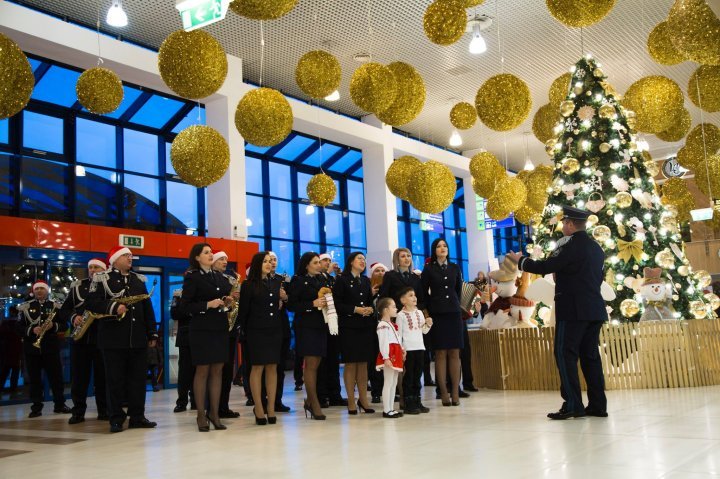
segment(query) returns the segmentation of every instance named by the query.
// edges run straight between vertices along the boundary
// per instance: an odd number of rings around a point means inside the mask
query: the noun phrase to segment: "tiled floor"
[[[307,421],[301,409],[303,392],[293,392],[288,381],[286,403],[294,409],[291,414],[280,414],[278,425],[254,426],[251,408],[245,407],[242,389],[233,387],[231,406],[243,415],[238,419],[225,421],[229,430],[199,434],[196,429],[193,412],[173,414],[175,390],[149,393],[147,416],[160,424],[155,430],[129,430],[110,436],[107,426],[92,419],[75,427],[66,424],[67,417],[47,413],[39,419],[26,419],[27,406],[0,407],[0,477],[4,479],[44,477],[51,478],[138,478],[142,477],[203,478],[361,478],[365,479],[438,478],[613,478],[706,478],[720,476],[720,387],[609,392],[609,419],[587,418],[556,422],[545,419],[546,412],[557,409],[560,403],[557,393],[481,391],[462,401],[461,406],[445,408],[432,398],[435,394],[426,387],[424,403],[432,408],[431,413],[392,420],[384,419],[379,414],[350,416],[341,408],[326,409],[327,421]]]

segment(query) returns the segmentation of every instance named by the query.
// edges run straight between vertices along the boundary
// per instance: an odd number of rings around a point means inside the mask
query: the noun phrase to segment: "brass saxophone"
[[[36,341],[33,344],[33,346],[39,349],[41,348],[41,342],[45,334],[53,327],[53,323],[54,317],[57,311],[55,308],[53,311],[49,313],[47,318],[43,322],[40,326],[41,330]]]
[[[115,298],[111,300],[121,304],[127,305],[126,306],[138,303],[151,297],[157,284],[157,280],[153,281],[153,286],[149,293],[137,295]],[[126,313],[122,313],[121,315],[116,316],[118,321],[121,321],[124,317]],[[115,316],[114,314],[109,316]]]
[[[233,303],[231,307],[227,312],[228,326],[228,331],[232,331],[235,325],[237,318],[239,310],[239,300],[236,300],[233,296]],[[241,284],[240,279],[240,275],[235,272],[236,278],[236,282],[232,286],[230,293],[231,295],[240,291]]]
[[[103,314],[99,314],[86,310],[83,314],[82,319],[83,317],[82,323],[75,327],[74,328],[71,334],[71,338],[76,341],[82,338],[94,321],[94,320],[112,317],[116,315]]]

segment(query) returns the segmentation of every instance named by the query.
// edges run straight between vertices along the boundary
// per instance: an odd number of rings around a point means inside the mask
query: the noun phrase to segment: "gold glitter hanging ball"
[[[702,319],[706,318],[708,313],[706,304],[703,301],[695,300],[689,302],[689,308],[691,313],[695,319]]]
[[[672,80],[666,77],[655,75],[642,78],[631,85],[627,91],[622,102],[624,107],[635,112],[637,116],[636,129],[643,132],[656,133],[666,130],[671,127],[676,116],[680,114],[683,108],[684,98],[680,87]]]
[[[709,286],[712,282],[712,278],[708,271],[704,270],[696,270],[693,275],[698,284],[699,288],[703,289]]]
[[[525,225],[529,225],[535,216],[538,215],[538,212],[529,207],[527,203],[513,213],[516,220]]]
[[[687,185],[686,181],[679,178],[669,178],[663,184],[661,190],[662,195],[670,200],[672,205],[672,200],[680,198],[682,195],[688,191]]]
[[[575,103],[571,100],[567,100],[562,102],[561,102],[559,110],[563,117],[568,117],[574,112],[575,108]]]
[[[675,119],[670,128],[661,132],[656,133],[656,136],[660,139],[667,142],[674,142],[679,141],[685,137],[690,129],[692,123],[692,119],[689,111],[685,108],[683,108],[680,113]]]
[[[592,234],[595,240],[600,243],[603,243],[608,240],[611,236],[611,231],[608,226],[603,225],[599,225],[594,228]]]
[[[485,206],[487,215],[492,219],[498,221],[502,220],[506,218],[510,215],[511,211],[504,208],[502,204],[498,201],[496,201],[491,198],[486,202]]]
[[[532,130],[535,137],[543,143],[551,139],[556,137],[554,129],[560,118],[557,106],[549,103],[539,108],[535,114],[533,120]]]
[[[433,43],[446,46],[455,43],[462,37],[465,32],[467,20],[463,2],[452,0],[437,0],[429,5],[425,12],[423,22],[424,30],[427,37]]]
[[[540,165],[534,169],[528,178],[526,183],[527,187],[527,204],[533,209],[537,211],[542,211],[544,208],[548,198],[547,188],[551,185],[553,177],[553,168],[547,165]]]
[[[485,0],[461,0],[463,1],[463,5],[465,8],[469,8],[481,5],[484,1]]]
[[[475,100],[475,104],[479,117],[484,124],[495,131],[508,131],[520,125],[529,115],[532,105],[530,90],[525,82],[512,74],[498,74],[485,81],[478,91]]]
[[[464,130],[472,128],[477,120],[477,112],[475,108],[472,104],[465,102],[459,102],[453,106],[450,112],[450,121],[453,126],[459,129]]]
[[[284,140],[292,132],[293,120],[292,108],[286,99],[279,91],[268,88],[258,88],[247,92],[238,103],[235,115],[235,125],[240,134],[250,143],[257,146],[273,146]]]
[[[668,21],[664,21],[657,24],[648,36],[647,45],[648,52],[655,62],[664,65],[674,65],[682,62],[686,60],[685,56],[673,45],[670,36]]]
[[[350,96],[354,104],[363,110],[373,113],[381,112],[391,106],[397,94],[397,82],[393,73],[389,68],[378,63],[370,62],[362,65],[356,69],[351,78],[350,85]]]
[[[230,152],[228,144],[221,134],[209,126],[193,125],[181,131],[175,138],[171,146],[171,162],[173,167],[182,180],[191,185],[198,187],[204,187],[216,182],[224,175],[228,168],[230,161]]]
[[[163,41],[158,54],[158,65],[161,77],[167,86],[178,95],[190,99],[198,99],[207,97],[218,91],[225,81],[228,70],[227,56],[221,44],[211,35],[203,30],[198,29],[188,32],[179,30],[172,33]]]
[[[620,310],[621,314],[627,318],[630,318],[638,314],[640,309],[637,301],[633,299],[626,299],[621,302],[620,306]]]
[[[521,208],[526,201],[527,197],[527,189],[521,180],[515,177],[507,177],[498,181],[494,192],[489,201],[497,204],[498,208],[511,212]]]
[[[570,84],[572,77],[572,73],[565,73],[554,80],[549,90],[548,96],[550,104],[555,106],[557,108],[561,102],[562,102],[566,99],[569,92]]]
[[[295,77],[298,87],[306,94],[313,98],[322,99],[326,97],[339,88],[341,80],[341,67],[339,62],[336,57],[325,51],[319,50],[316,50],[305,53],[299,60],[295,71]]]
[[[473,189],[477,195],[488,199],[494,192],[496,183],[500,180],[506,177],[507,173],[494,155],[488,152],[482,152],[473,156],[468,167],[473,178]]]
[[[28,103],[35,84],[31,66],[26,56],[17,44],[0,32],[0,119],[9,118],[22,110]]]
[[[413,177],[422,167],[422,163],[417,158],[410,156],[401,156],[393,161],[386,173],[385,178],[385,182],[388,188],[393,195],[405,201],[409,201],[408,188],[410,182]]]
[[[571,27],[586,27],[595,24],[604,18],[612,9],[616,0],[546,0],[546,5],[552,16],[565,25]]]
[[[712,198],[718,198],[720,195],[720,154],[716,154],[708,157],[706,160],[699,163],[695,170],[695,181],[698,188],[706,195]]]
[[[693,104],[707,112],[715,112],[720,111],[720,66],[701,65],[692,74],[688,82],[688,94]]]
[[[114,72],[106,68],[96,67],[87,70],[81,74],[76,83],[76,92],[78,100],[82,106],[92,113],[101,115],[114,112],[120,105],[124,96],[124,92],[121,80]]]
[[[426,213],[437,214],[442,212],[450,206],[455,196],[457,187],[455,177],[450,169],[445,165],[434,160],[430,160],[422,165],[411,180],[408,190],[410,202],[417,210]]]
[[[401,126],[415,119],[423,109],[426,97],[426,91],[424,82],[422,78],[415,68],[408,64],[403,62],[394,62],[386,66],[392,73],[397,83],[397,93],[390,106],[382,111],[375,112],[375,114],[383,123],[394,126]]]
[[[720,149],[720,128],[713,124],[709,123],[702,123],[693,128],[686,138],[685,144],[685,148],[689,150],[701,159],[707,155],[711,155]]]
[[[331,204],[335,199],[337,192],[336,186],[331,177],[323,173],[320,173],[313,176],[309,181],[306,188],[306,191],[309,201],[316,206],[325,207]]]
[[[669,34],[674,46],[684,54],[687,59],[706,65],[720,65],[720,20],[704,0],[676,0],[668,13]]]
[[[230,9],[237,14],[250,19],[259,20],[271,20],[280,18],[290,12],[296,5],[299,0],[233,0],[230,5]]]
[[[683,167],[690,170],[695,170],[700,163],[704,158],[700,154],[689,148],[683,147],[678,150],[676,157],[679,164]]]

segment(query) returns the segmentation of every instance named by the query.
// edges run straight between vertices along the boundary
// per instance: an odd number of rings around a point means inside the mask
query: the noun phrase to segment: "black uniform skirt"
[[[429,333],[433,350],[459,349],[463,349],[464,345],[463,340],[463,326],[460,312],[455,313],[441,313],[431,315],[433,323]]]
[[[317,356],[324,357],[327,353],[327,336],[328,332],[327,328],[307,328],[300,326],[296,328],[296,346],[297,354],[302,357],[307,356]]]
[[[190,330],[190,343],[192,362],[193,365],[206,365],[216,363],[225,363],[228,359],[228,352],[229,334],[227,330],[223,331],[205,330]]]
[[[377,343],[377,336],[374,329],[364,328],[345,328],[341,327],[339,333],[341,357],[343,363],[367,362],[374,360],[373,353],[374,347],[374,343]]]
[[[260,329],[248,329],[246,333],[246,345],[248,352],[248,360],[251,365],[278,364],[280,361],[283,337],[281,328],[262,328]]]

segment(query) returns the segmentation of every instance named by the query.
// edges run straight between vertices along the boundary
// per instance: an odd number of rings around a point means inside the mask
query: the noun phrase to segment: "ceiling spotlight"
[[[531,159],[529,157],[525,159],[527,160],[526,161],[524,166],[524,170],[531,171],[535,169],[535,167]]]
[[[108,11],[106,18],[106,22],[110,25],[116,27],[125,27],[128,23],[128,19],[127,15],[123,9],[121,0],[113,0],[113,4]]]
[[[457,147],[462,146],[463,142],[462,138],[457,130],[454,130],[449,139],[449,145],[453,147]]]
[[[356,53],[353,57],[354,61],[358,62],[359,63],[366,63],[372,61],[372,57],[369,53],[363,52],[358,52],[360,53]]]
[[[528,140],[530,133],[531,132],[526,132],[524,133],[525,145],[525,153],[526,161],[524,166],[524,170],[529,171],[531,171],[535,169],[535,167],[530,156],[529,151]]]
[[[488,28],[492,25],[492,20],[490,16],[477,14],[473,18],[468,21],[466,29],[467,32],[472,32],[472,38],[468,49],[471,54],[481,54],[487,50],[487,45],[480,32]]]
[[[340,99],[340,94],[338,90],[335,90],[329,95],[324,98],[327,101],[332,102],[336,101]]]

